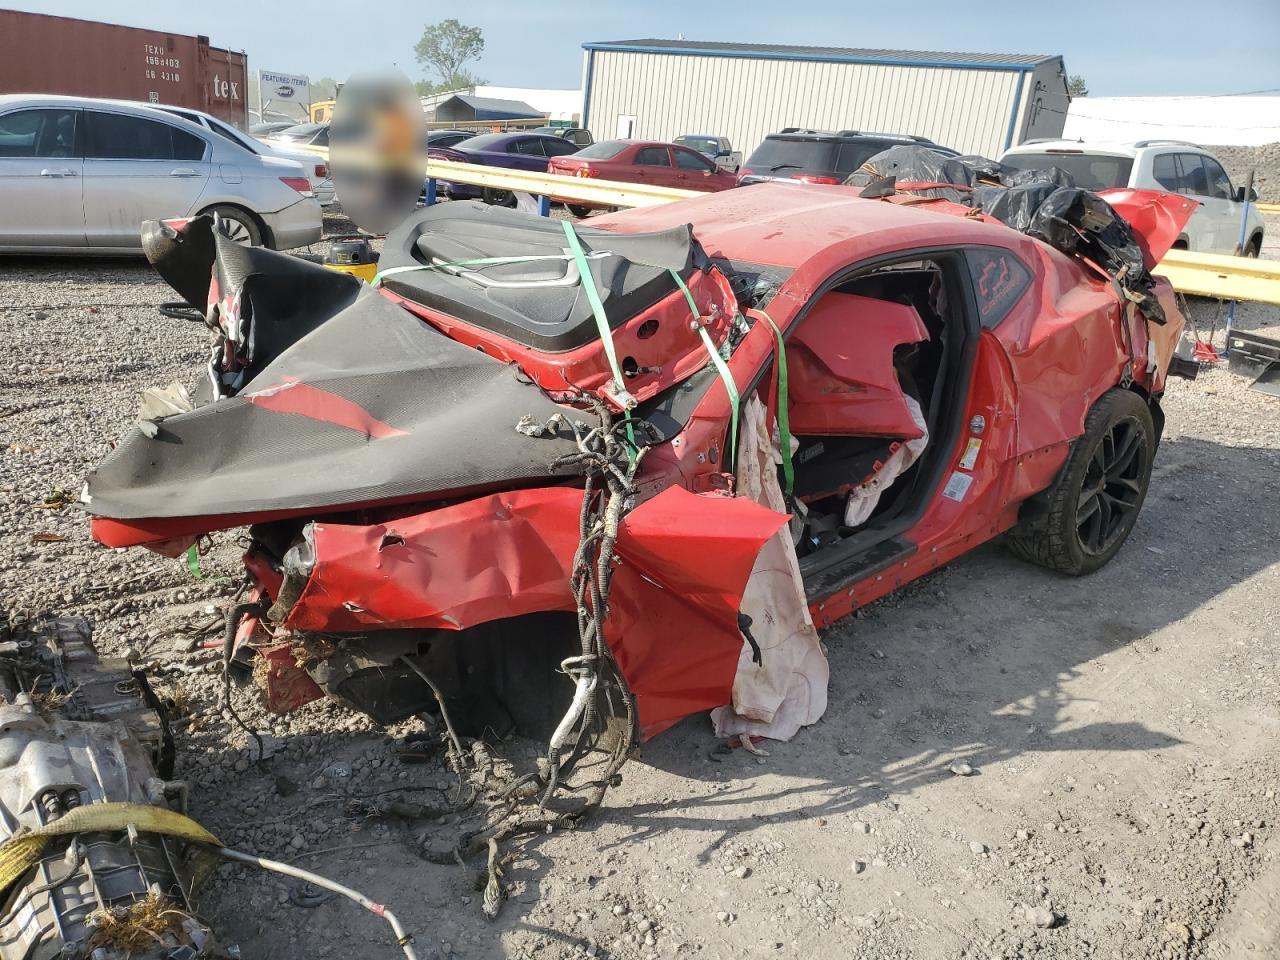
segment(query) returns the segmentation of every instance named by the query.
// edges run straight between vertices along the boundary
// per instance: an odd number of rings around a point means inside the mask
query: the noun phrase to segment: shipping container
[[[244,53],[211,46],[208,37],[182,35],[71,18],[0,9],[0,39],[4,50],[0,60],[0,93],[43,93],[121,99],[187,107],[208,112],[243,129],[247,128],[248,61]]]

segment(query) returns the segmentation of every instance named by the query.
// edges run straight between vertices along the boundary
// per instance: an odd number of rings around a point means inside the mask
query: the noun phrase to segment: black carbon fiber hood
[[[159,422],[155,438],[133,428],[88,479],[86,508],[95,515],[119,519],[188,517],[341,506],[545,480],[555,476],[548,466],[554,458],[577,449],[568,433],[535,439],[516,432],[515,424],[525,413],[541,421],[558,412],[581,417],[579,412],[555,404],[513,368],[450,339],[370,289],[362,288],[355,300],[283,350],[235,396]]]

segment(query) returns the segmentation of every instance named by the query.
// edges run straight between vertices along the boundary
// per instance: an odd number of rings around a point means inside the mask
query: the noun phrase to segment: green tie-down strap
[[[788,501],[792,499],[794,488],[794,470],[789,422],[788,399],[788,377],[785,344],[780,329],[766,311],[759,310],[760,315],[768,322],[775,334],[777,349],[778,393],[778,404],[777,415],[785,489],[784,493]]]
[[[626,392],[617,359],[615,346],[605,310],[597,289],[578,236],[571,223],[566,220],[561,221],[569,248],[580,274],[582,287],[588,299],[617,389],[621,394]]]
[[[735,468],[738,439],[740,404],[740,395],[729,368],[700,320],[698,309],[692,294],[687,285],[677,272],[672,270],[671,275],[682,292],[691,310],[692,316],[706,350],[725,387],[731,406],[730,441],[729,454],[727,458],[728,472],[732,473]]]
[[[590,304],[616,388],[614,398],[622,409],[626,424],[626,433],[631,449],[630,454],[633,458],[636,445],[630,410],[637,403],[626,389],[618,362],[612,333],[605,310],[597,289],[581,244],[572,224],[566,220],[561,221],[569,248],[579,271],[581,284]]]

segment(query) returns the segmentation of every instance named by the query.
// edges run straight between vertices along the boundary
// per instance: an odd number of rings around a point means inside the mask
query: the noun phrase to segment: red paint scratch
[[[367,411],[354,402],[330,392],[290,378],[285,378],[285,383],[244,395],[245,401],[273,412],[294,414],[361,432],[376,439],[407,435],[402,431],[375,418]]]

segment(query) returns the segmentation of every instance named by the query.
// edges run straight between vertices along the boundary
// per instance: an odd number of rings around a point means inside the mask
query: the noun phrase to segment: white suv
[[[1234,188],[1220,162],[1209,152],[1193,144],[1174,140],[1146,140],[1133,143],[1086,143],[1068,140],[1039,140],[1025,143],[1006,152],[1000,161],[1023,170],[1057,166],[1072,176],[1078,186],[1093,190],[1120,187],[1162,190],[1186,195],[1201,202],[1174,248],[1229,255],[1236,253],[1242,238],[1242,221],[1244,217],[1243,254],[1256,257],[1261,250],[1264,228],[1263,218],[1251,201],[1246,208],[1245,187]],[[1255,191],[1247,200],[1258,199]]]

